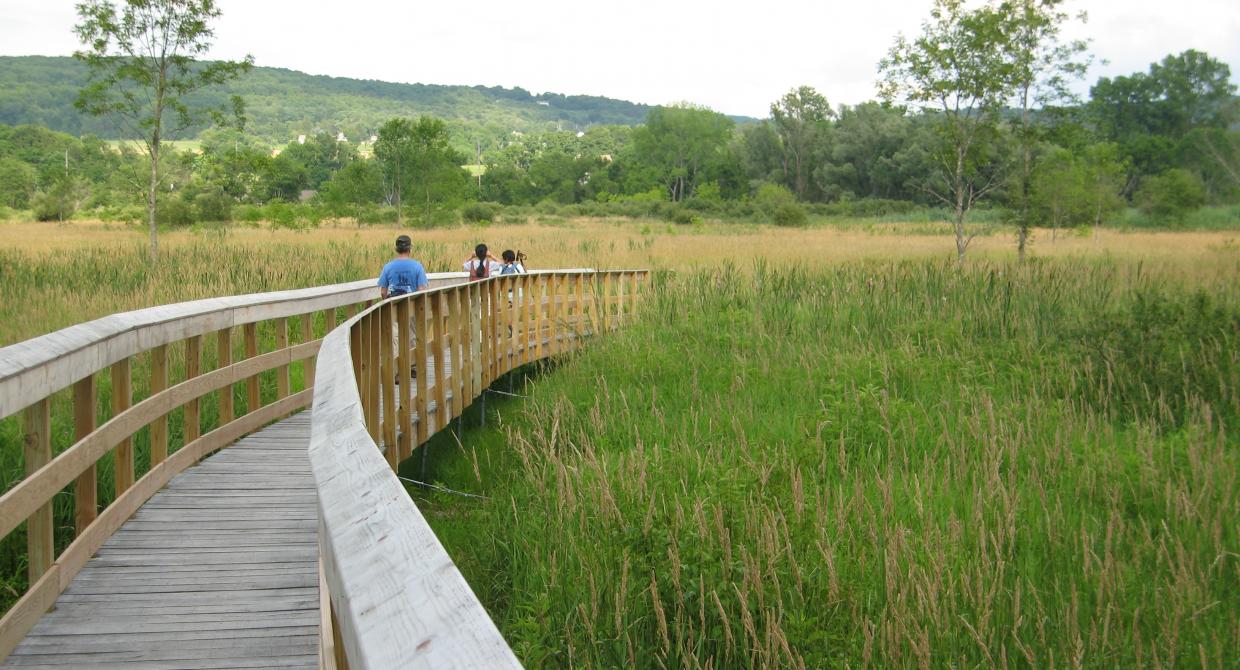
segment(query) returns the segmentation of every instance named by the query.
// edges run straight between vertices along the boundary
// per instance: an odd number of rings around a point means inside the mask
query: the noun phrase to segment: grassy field
[[[415,252],[432,271],[454,269],[477,241],[528,252],[531,267],[654,268],[657,276],[639,321],[561,361],[513,375],[513,389],[525,399],[489,399],[486,430],[475,407],[462,436],[437,436],[425,475],[414,457],[402,471],[485,499],[412,491],[527,667],[1236,667],[1240,659],[1240,470],[1235,423],[1240,414],[1240,264],[1235,232],[1114,232],[1057,237],[1038,231],[1034,261],[1018,267],[1009,234],[980,236],[964,268],[954,264],[951,234],[938,223],[862,220],[805,228],[550,218],[530,225],[447,228],[414,232]],[[389,253],[396,229],[330,227],[304,232],[242,227],[175,232],[161,237],[166,262],[148,269],[142,230],[88,222],[69,224],[0,223],[0,345],[122,309],[223,294],[304,286],[372,277]],[[19,426],[0,421],[0,472],[7,487],[20,471]],[[14,591],[23,584],[20,531],[0,545],[0,575]],[[57,498],[57,518],[71,526],[69,492]],[[68,445],[68,426],[56,431],[58,449]]]

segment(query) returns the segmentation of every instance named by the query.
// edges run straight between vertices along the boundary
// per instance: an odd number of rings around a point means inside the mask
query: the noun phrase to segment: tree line
[[[141,151],[28,126],[0,127],[0,206],[32,210],[41,219],[65,218],[84,208],[120,210],[145,200],[151,221],[172,224],[262,216],[252,208],[271,205],[274,218],[292,215],[281,204],[308,201],[324,216],[427,225],[449,220],[494,218],[497,206],[576,205],[601,214],[657,211],[684,223],[700,216],[759,218],[790,226],[805,222],[807,209],[876,214],[930,206],[948,211],[962,258],[973,233],[968,218],[976,206],[997,210],[1017,231],[1022,256],[1034,225],[1058,228],[1103,224],[1133,204],[1157,220],[1170,221],[1201,205],[1240,203],[1240,110],[1227,64],[1196,50],[1168,55],[1142,72],[1096,80],[1084,101],[1072,96],[1071,85],[1089,66],[1087,43],[1061,41],[1060,29],[1076,18],[1059,11],[1060,0],[1014,0],[967,7],[957,0],[937,0],[919,35],[898,37],[881,65],[880,100],[838,107],[809,85],[796,88],[771,103],[769,119],[741,123],[707,108],[687,104],[650,108],[641,126],[597,125],[582,131],[509,132],[491,148],[468,156],[446,121],[432,116],[390,119],[379,127],[374,142],[359,144],[324,132],[275,150],[239,128],[219,127],[201,132],[197,150],[152,152],[149,129]],[[198,69],[185,59],[182,86],[241,76],[248,63]],[[82,92],[80,107],[101,113],[116,113],[115,78]],[[216,121],[244,118],[243,106],[215,107]],[[117,62],[95,53],[95,68]],[[172,116],[186,126],[204,118]]]

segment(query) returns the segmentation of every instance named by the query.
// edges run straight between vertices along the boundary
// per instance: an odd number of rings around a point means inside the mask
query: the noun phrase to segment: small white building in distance
[[[343,132],[339,132],[337,136],[336,141],[341,142],[347,142],[348,140],[347,138]]]
[[[302,134],[298,135],[297,140],[298,144],[304,144],[306,139],[306,135]]]

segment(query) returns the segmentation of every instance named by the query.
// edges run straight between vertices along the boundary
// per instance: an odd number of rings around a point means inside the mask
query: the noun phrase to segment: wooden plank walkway
[[[308,410],[252,434],[177,476],[111,537],[1,667],[40,668],[317,668],[320,625],[316,493],[307,455],[311,416]]]

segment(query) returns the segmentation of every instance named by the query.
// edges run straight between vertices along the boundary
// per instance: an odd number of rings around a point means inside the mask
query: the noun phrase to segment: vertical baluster
[[[559,307],[560,311],[560,316],[563,327],[563,351],[570,351],[573,344],[572,336],[573,332],[573,328],[571,319],[573,279],[570,274],[566,274],[561,277],[561,298]]]
[[[279,351],[289,348],[288,318],[281,317],[274,320],[275,334],[275,350]],[[290,391],[290,367],[287,363],[277,367],[276,372],[277,400],[287,397]]]
[[[27,477],[51,461],[51,398],[43,398],[24,410],[24,470]],[[34,585],[54,563],[54,528],[52,502],[49,498],[47,503],[39,508],[28,518],[26,529],[27,539],[29,584]]]
[[[445,308],[445,296],[443,290],[432,295],[432,322],[435,333],[433,354],[435,362],[436,377],[435,390],[435,398],[437,406],[435,429],[439,430],[446,426],[449,419],[449,409],[447,405],[447,391],[449,383],[445,352],[448,345]]]
[[[371,339],[370,334],[371,325],[369,315],[362,315],[356,323],[360,345],[358,349],[360,358],[358,390],[363,412],[363,419],[369,431],[370,409],[370,373],[371,365],[369,352]]]
[[[197,397],[186,402],[184,409],[183,426],[184,436],[183,444],[188,444],[197,439],[201,433],[201,420],[200,401]],[[185,358],[186,380],[193,379],[201,374],[201,336],[196,335],[185,339]],[[115,393],[115,386],[112,392]]]
[[[576,320],[577,324],[576,328],[578,335],[578,346],[581,346],[583,337],[587,334],[588,322],[587,306],[588,300],[586,293],[585,273],[578,272],[575,279],[577,296],[576,305]]]
[[[482,335],[482,299],[480,289],[477,285],[468,285],[466,292],[469,304],[469,334],[468,338],[470,363],[468,385],[468,396],[471,400],[481,394],[483,340]]]
[[[382,394],[381,417],[385,458],[395,472],[399,463],[399,453],[397,443],[397,420],[395,374],[396,353],[393,340],[394,330],[394,308],[393,301],[386,301],[379,307],[381,336],[380,341],[380,369]]]
[[[482,323],[483,365],[480,392],[492,383],[494,376],[494,369],[497,356],[496,352],[498,348],[495,341],[498,314],[495,308],[494,293],[495,281],[486,281],[479,286],[480,297],[482,302]]]
[[[453,341],[452,356],[453,388],[455,401],[453,405],[453,417],[458,416],[462,414],[469,400],[466,394],[466,377],[468,373],[468,362],[467,339],[468,317],[466,310],[467,303],[464,299],[464,290],[458,286],[450,291],[450,310],[453,316]]]
[[[640,284],[643,279],[642,273],[634,272],[632,274],[632,289],[631,293],[632,307],[632,311],[635,316],[638,309],[638,304],[640,289]]]
[[[261,407],[260,382],[260,377],[257,373],[246,379],[247,393],[247,413],[252,413]],[[253,358],[258,355],[258,344],[257,323],[248,323],[243,325],[244,352],[247,359]]]
[[[525,323],[523,329],[524,336],[523,340],[524,350],[522,359],[524,363],[532,362],[535,358],[534,352],[535,344],[538,334],[535,325],[535,310],[536,304],[530,275],[520,275],[520,279],[524,319]]]
[[[359,398],[363,398],[362,390],[363,386],[363,346],[362,327],[360,323],[354,323],[349,329],[350,350],[353,367],[355,385],[359,393]]]
[[[169,354],[167,345],[158,345],[151,350],[151,371],[150,392],[152,397],[167,389],[169,380],[168,373]],[[154,420],[150,425],[150,462],[152,468],[166,460],[168,453],[168,418],[166,414]]]
[[[231,328],[225,327],[217,332],[217,370],[232,365]],[[233,421],[235,417],[233,385],[229,384],[219,390],[219,425],[223,426]]]
[[[428,338],[426,320],[428,301],[426,293],[417,293],[413,308],[413,317],[416,346],[415,363],[417,367],[417,376],[415,404],[417,419],[417,431],[413,447],[421,446],[429,437],[428,419],[428,408],[429,400],[428,381],[429,373]]]
[[[370,341],[368,347],[368,392],[370,400],[370,413],[367,419],[372,437],[378,444],[381,438],[381,397],[382,370],[381,361],[384,337],[390,340],[390,333],[384,333],[382,329],[381,309],[372,309],[368,316]]]
[[[544,354],[545,302],[545,275],[532,275],[531,283],[532,298],[534,302],[534,329],[535,333],[534,354],[535,359],[542,359]]]
[[[612,273],[607,272],[602,275],[602,328],[605,332],[611,330],[612,322],[612,306],[611,302],[612,284]]]
[[[89,375],[73,385],[75,441],[80,441],[94,431],[96,424],[96,389],[93,375]],[[96,464],[91,464],[77,478],[74,491],[75,501],[75,525],[76,535],[80,535],[90,523],[94,521],[97,515],[97,489]]]
[[[125,358],[113,364],[110,369],[112,388],[111,405],[114,417],[130,408],[132,401],[131,359]],[[114,451],[114,470],[115,496],[118,497],[132,485],[135,479],[133,445],[132,436],[126,436],[119,442]]]
[[[410,346],[410,302],[408,297],[399,300],[396,304],[397,348],[396,375],[400,378],[397,416],[398,422],[397,444],[395,450],[397,457],[397,464],[410,456],[412,451],[411,418],[410,408],[411,404],[413,380],[409,372],[412,364]]]
[[[301,342],[306,343],[314,340],[314,313],[302,314],[300,318],[301,332]],[[303,368],[304,388],[313,388],[315,377],[315,368],[317,357],[313,356],[303,360]],[[327,322],[325,313],[325,323]]]

